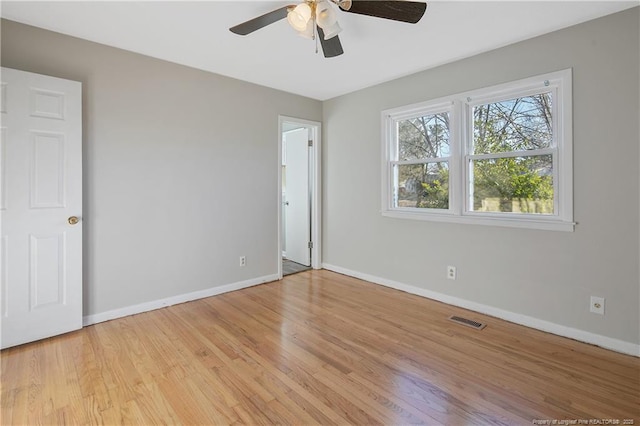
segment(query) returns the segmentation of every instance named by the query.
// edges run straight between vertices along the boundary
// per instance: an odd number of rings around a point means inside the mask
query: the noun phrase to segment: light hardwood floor
[[[632,419],[640,425],[640,359],[523,327],[327,271],[308,271],[271,283],[91,326],[73,333],[2,351],[1,424],[289,424],[300,425],[323,424],[393,425],[410,424],[532,424],[534,420],[557,419],[591,421]],[[453,313],[487,323],[485,330],[477,331],[446,320]]]

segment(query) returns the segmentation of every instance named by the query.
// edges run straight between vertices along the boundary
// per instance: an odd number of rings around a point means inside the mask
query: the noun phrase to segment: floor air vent
[[[481,330],[486,327],[486,324],[485,324],[465,318],[456,316],[450,316],[449,319],[450,320],[459,324],[474,328],[474,329]]]

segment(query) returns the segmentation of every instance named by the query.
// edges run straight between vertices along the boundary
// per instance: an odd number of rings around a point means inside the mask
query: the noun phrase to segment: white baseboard
[[[83,317],[83,326],[86,326],[123,317],[166,307],[177,304],[226,293],[269,282],[278,280],[278,274],[273,274],[239,282],[174,296],[112,310]]]
[[[640,357],[640,345],[569,327],[532,317],[448,295],[383,278],[351,270],[331,264],[324,263],[323,268],[328,270],[399,290],[445,303],[502,319],[532,328],[595,345],[618,352],[634,356]]]

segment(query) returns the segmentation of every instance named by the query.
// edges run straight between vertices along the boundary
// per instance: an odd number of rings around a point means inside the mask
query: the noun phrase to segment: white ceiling
[[[100,43],[320,100],[324,100],[383,82],[612,13],[638,5],[640,1],[429,1],[426,14],[420,22],[414,25],[347,13],[339,12],[339,22],[344,31],[339,35],[346,54],[329,60],[315,53],[315,42],[298,37],[284,20],[245,36],[234,35],[227,28],[296,1],[175,1],[109,2],[75,1],[16,2],[3,0],[1,6],[2,17]]]

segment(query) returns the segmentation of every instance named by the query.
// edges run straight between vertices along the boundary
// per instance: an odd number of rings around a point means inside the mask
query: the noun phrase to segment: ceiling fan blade
[[[350,8],[340,8],[344,11],[364,15],[410,23],[417,23],[423,16],[427,8],[427,4],[423,2],[419,2],[399,0],[352,0]]]
[[[287,17],[288,9],[296,5],[289,5],[275,10],[240,24],[230,28],[229,30],[234,33],[240,35],[247,35],[255,31],[278,21]]]
[[[344,52],[340,41],[337,35],[327,40],[324,39],[324,33],[322,29],[317,25],[318,36],[320,40],[322,47],[324,55],[327,58],[335,57],[343,54]]]

